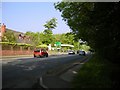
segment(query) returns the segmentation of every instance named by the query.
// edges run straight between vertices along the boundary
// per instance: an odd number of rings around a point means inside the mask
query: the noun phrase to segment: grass
[[[80,88],[110,88],[119,87],[118,76],[116,75],[120,75],[117,73],[120,71],[119,66],[113,64],[109,62],[108,61],[101,58],[96,55],[97,56],[93,56],[88,62],[84,64],[82,68],[80,69],[78,73],[74,78],[72,82],[73,87],[77,89]]]

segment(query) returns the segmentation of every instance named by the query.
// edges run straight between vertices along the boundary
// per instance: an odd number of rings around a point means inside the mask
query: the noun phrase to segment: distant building
[[[22,33],[21,32],[18,36],[18,41],[24,43],[30,43],[31,39],[30,41],[30,36],[27,36]]]
[[[4,37],[4,33],[9,31],[14,33],[14,34],[16,38],[18,43],[25,43],[32,44],[31,37],[30,36],[26,36],[24,33],[16,31],[17,30],[12,30],[5,27],[7,26],[3,23],[0,27],[0,40],[1,42],[3,35]]]

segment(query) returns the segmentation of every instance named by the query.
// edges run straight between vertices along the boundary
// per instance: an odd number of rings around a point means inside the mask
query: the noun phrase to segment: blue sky
[[[2,2],[2,23],[5,23],[7,27],[7,28],[22,32],[30,31],[35,32],[41,32],[45,29],[43,25],[49,20],[54,17],[57,18],[57,23],[58,21],[57,28],[53,30],[54,35],[55,34],[59,33],[63,33],[70,32],[70,28],[64,23],[66,22],[62,20],[61,13],[55,9],[53,4],[55,3],[53,2]]]

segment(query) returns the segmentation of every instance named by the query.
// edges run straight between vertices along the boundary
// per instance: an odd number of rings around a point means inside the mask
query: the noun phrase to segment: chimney
[[[6,30],[6,26],[3,22],[3,25],[1,27],[1,36],[4,36],[4,34]]]

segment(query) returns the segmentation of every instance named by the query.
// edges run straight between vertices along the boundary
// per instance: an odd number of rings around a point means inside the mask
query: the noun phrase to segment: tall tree
[[[44,35],[44,39],[43,43],[48,44],[54,43],[53,40],[54,38],[52,34],[53,34],[52,30],[56,28],[54,27],[57,27],[57,19],[55,18],[54,18],[50,19],[50,20],[45,23],[47,24],[44,24],[44,27],[47,28],[43,31]]]
[[[44,24],[44,26],[47,30],[51,30],[55,29],[56,26],[57,28],[57,19],[55,18],[54,18],[50,19],[50,20],[45,23],[47,24]]]
[[[89,45],[97,51],[102,57],[106,58],[111,61],[114,62],[120,62],[120,40],[119,42],[120,34],[120,30],[119,32],[120,26],[120,7],[120,3],[116,2],[112,3],[102,3],[94,2],[96,3],[80,2],[59,2],[55,4],[55,8],[61,12],[62,12],[62,16],[64,21],[65,20],[75,34],[76,34],[77,38],[81,38],[83,40],[87,41]],[[110,57],[113,55],[115,57]]]
[[[30,31],[26,32],[25,36],[26,35],[31,37],[31,41],[32,43],[31,44],[35,45],[35,46],[43,44],[42,42],[44,38],[44,34],[43,33],[35,32],[37,33],[32,32],[28,32]]]

